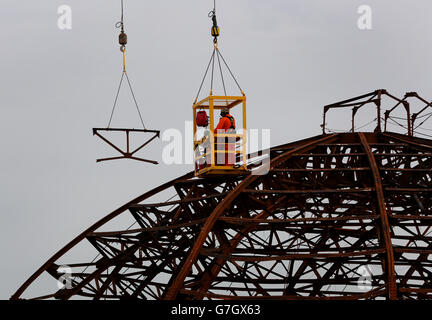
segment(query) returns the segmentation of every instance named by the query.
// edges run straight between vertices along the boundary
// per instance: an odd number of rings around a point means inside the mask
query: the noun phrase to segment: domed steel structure
[[[338,107],[358,107],[370,102],[378,107],[377,129],[372,132],[327,133],[324,120],[322,135],[271,148],[269,164],[250,162],[248,168],[253,171],[243,175],[197,178],[192,172],[160,186],[131,201],[90,227],[51,258],[13,294],[12,299],[26,298],[26,289],[45,272],[57,279],[65,275],[58,269],[66,264],[71,270],[70,283],[39,298],[67,299],[77,297],[100,299],[352,299],[428,299],[432,297],[432,237],[432,140],[414,136],[412,117],[409,112],[407,134],[381,131],[381,100],[386,91],[379,90],[374,93],[325,107],[325,111]],[[77,262],[61,261],[63,256],[86,239],[98,255],[94,260],[83,258]],[[130,228],[108,229],[121,217],[130,217],[135,225]],[[176,197],[163,202],[150,202],[153,197],[159,198],[172,190]],[[404,98],[396,102],[405,108],[409,105]],[[250,159],[261,155],[253,154]]]

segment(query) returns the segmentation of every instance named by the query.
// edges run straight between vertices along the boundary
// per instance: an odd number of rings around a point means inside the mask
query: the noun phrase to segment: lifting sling
[[[123,7],[123,0],[121,0],[121,17],[120,21],[116,23],[116,28],[121,28],[119,36],[120,51],[122,52],[122,57],[123,65],[122,74],[115,98],[108,124],[106,128],[93,128],[93,135],[99,136],[99,138],[121,154],[121,156],[97,159],[97,162],[122,159],[129,159],[141,161],[154,164],[158,164],[157,161],[145,159],[135,156],[136,153],[142,149],[153,140],[160,137],[160,130],[148,130],[145,125],[128,75],[126,69],[126,57],[125,57],[127,41],[128,41],[127,36],[124,30]],[[130,91],[142,125],[143,129],[125,128],[110,128],[111,124],[116,107],[121,87],[125,76],[127,81]],[[121,132],[125,133],[126,143],[126,151],[116,145],[101,133],[106,132]],[[137,147],[133,148],[130,146],[131,133],[144,133],[152,135]]]

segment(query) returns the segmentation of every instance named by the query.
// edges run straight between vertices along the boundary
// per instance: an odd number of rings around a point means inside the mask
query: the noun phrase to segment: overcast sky
[[[0,212],[0,298],[6,299],[41,265],[53,254],[87,227],[124,203],[148,190],[191,170],[193,165],[151,165],[126,160],[100,164],[94,162],[97,157],[113,155],[91,133],[91,127],[105,127],[108,121],[121,72],[121,54],[117,44],[118,30],[113,26],[119,19],[119,0],[0,0],[0,41],[2,45],[0,64],[0,144],[1,151]],[[416,91],[428,99],[432,99],[431,65],[432,43],[432,2],[428,0],[325,0],[218,0],[218,18],[222,34],[219,41],[221,51],[237,77],[248,98],[248,124],[250,128],[270,128],[272,146],[319,134],[323,105],[382,88],[401,97],[406,91]],[[209,36],[211,0],[153,1],[125,0],[125,26],[129,39],[127,54],[127,68],[146,126],[151,129],[176,128],[183,131],[186,120],[191,120],[191,107],[212,49],[212,44]],[[118,108],[113,125],[140,127],[130,96],[125,89],[120,95]],[[359,6],[367,4],[372,8],[372,30],[360,30],[357,25]],[[57,25],[59,5],[69,5],[72,10],[72,30],[60,30]],[[160,160],[164,142],[158,140],[142,153],[143,157]],[[331,128],[349,128],[350,114],[332,117]],[[370,109],[360,117],[359,122],[367,120]]]

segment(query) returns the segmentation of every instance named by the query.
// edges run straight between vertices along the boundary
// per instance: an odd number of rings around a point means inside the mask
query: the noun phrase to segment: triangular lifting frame
[[[150,130],[146,129],[140,113],[139,107],[134,94],[130,81],[125,68],[125,50],[126,49],[122,48],[123,56],[123,71],[114,104],[111,114],[109,122],[107,128],[93,128],[93,135],[97,136],[113,148],[119,152],[123,156],[111,157],[107,158],[97,159],[97,162],[112,160],[127,159],[137,160],[154,164],[158,164],[157,161],[140,158],[133,155],[143,148],[153,140],[160,137],[160,130]],[[125,75],[139,115],[141,122],[143,126],[143,129],[117,128],[110,128],[110,126],[117,102],[120,90],[124,77]],[[126,152],[116,145],[106,137],[99,132],[111,132],[113,131],[120,132],[124,132],[126,137]],[[135,132],[150,133],[154,135],[150,138],[137,148],[131,152],[130,148],[130,132]]]
[[[93,128],[93,135],[97,136],[121,154],[121,156],[97,159],[97,162],[107,161],[111,160],[128,159],[136,160],[154,164],[158,164],[157,161],[136,157],[133,155],[143,148],[153,140],[160,137],[160,130],[148,130],[145,126],[140,111],[139,107],[137,102],[126,70],[125,61],[125,54],[127,41],[127,37],[124,32],[123,15],[123,0],[121,0],[121,6],[122,12],[121,17],[121,21],[116,24],[116,27],[121,27],[121,32],[119,37],[120,49],[123,55],[123,70],[120,82],[115,99],[110,118],[107,128]],[[110,128],[111,123],[116,106],[120,90],[125,76],[127,80],[129,87],[143,127],[143,129],[117,128]],[[126,151],[124,151],[107,138],[100,133],[103,132],[111,132],[109,131],[124,132],[126,137]],[[138,147],[132,151],[130,149],[130,132],[152,133],[152,137],[151,137]]]
[[[113,157],[97,159],[96,161],[99,162],[113,160],[125,159],[129,159],[141,161],[154,164],[158,164],[158,162],[153,160],[143,159],[145,158],[135,157],[134,154],[136,153],[148,144],[153,140],[160,137],[160,131],[156,130],[138,129],[116,128],[93,128],[93,135],[97,136],[113,148],[119,152],[122,156]],[[126,151],[124,151],[115,145],[99,132],[108,132],[110,131],[125,132],[126,138]],[[130,149],[130,132],[136,132],[153,133],[152,137],[150,138],[138,147],[132,151]]]

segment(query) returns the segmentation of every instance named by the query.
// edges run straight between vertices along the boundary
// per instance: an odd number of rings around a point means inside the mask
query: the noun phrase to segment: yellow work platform
[[[240,96],[215,96],[211,95],[200,101],[193,104],[194,133],[195,169],[195,176],[199,176],[237,174],[243,174],[247,172],[246,151],[246,95]],[[229,109],[231,114],[235,107],[241,107],[241,117],[236,121],[241,122],[241,133],[215,133],[215,111],[225,109]],[[203,133],[199,131],[196,120],[198,110],[208,110],[209,126]],[[229,154],[235,154],[235,160],[227,165],[221,158],[229,157]],[[234,150],[226,150],[228,144]]]

